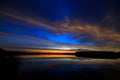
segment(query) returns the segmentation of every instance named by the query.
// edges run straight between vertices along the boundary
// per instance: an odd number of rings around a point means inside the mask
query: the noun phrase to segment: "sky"
[[[0,0],[0,47],[2,48],[23,49],[74,49],[100,51],[113,51],[117,52],[120,51],[120,4],[120,0]]]

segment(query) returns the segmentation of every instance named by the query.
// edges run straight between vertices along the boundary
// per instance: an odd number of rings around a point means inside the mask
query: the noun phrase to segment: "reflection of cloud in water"
[[[78,66],[83,65],[87,65],[85,66],[92,65],[102,65],[113,64],[113,65],[117,63],[120,63],[120,59],[112,60],[114,59],[96,59],[82,58],[76,58],[72,57],[74,58],[70,57],[72,58],[22,58],[21,61],[20,61],[22,65],[21,64],[21,69],[24,68],[25,69],[26,68],[27,69],[31,67],[32,69],[32,67],[36,67],[40,69],[38,70],[42,70],[46,68],[52,68],[57,66],[61,66],[76,65],[80,65]]]
[[[25,80],[27,79],[31,79],[32,77],[36,78],[34,80],[42,79],[43,77],[43,80],[46,78],[50,78],[49,79],[57,77],[55,78],[58,78],[55,80],[60,80],[66,78],[70,79],[73,78],[79,77],[80,78],[76,80],[80,80],[82,76],[83,77],[85,78],[82,80],[86,80],[86,78],[88,78],[87,80],[92,77],[93,77],[97,78],[95,76],[101,77],[103,78],[99,80],[103,80],[107,77],[110,78],[106,80],[111,80],[109,79],[114,78],[114,80],[116,80],[116,77],[118,78],[120,76],[116,75],[120,73],[119,69],[120,65],[119,66],[120,60],[120,59],[98,59],[82,58],[23,58],[20,60],[20,64],[18,72],[19,77],[17,78],[21,77],[25,77]],[[113,75],[113,74],[117,76],[115,77]],[[61,78],[62,79],[57,79],[59,78]],[[23,78],[22,80],[24,80]],[[95,78],[94,80],[96,80]]]

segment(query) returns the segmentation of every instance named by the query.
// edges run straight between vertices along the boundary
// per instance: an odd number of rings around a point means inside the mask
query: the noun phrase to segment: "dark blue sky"
[[[1,0],[0,3],[0,47],[19,48],[51,48],[58,47],[56,48],[62,47],[77,48],[81,49],[96,50],[105,50],[118,51],[120,47],[120,35],[119,37],[120,29],[120,4],[119,6],[120,1],[118,0]]]
[[[74,18],[76,18],[87,21],[90,21],[94,23],[94,21],[99,21],[103,20],[103,18],[108,14],[112,14],[110,15],[118,16],[114,18],[117,18],[119,16],[120,11],[119,6],[120,8],[119,3],[120,1],[118,0],[113,0],[115,1],[111,0],[10,0],[12,1],[7,0],[3,0],[2,2],[1,0],[1,9],[6,8],[4,7],[10,8],[14,8],[24,13],[25,14],[34,15],[34,16],[46,18],[50,20],[62,20],[66,17],[65,16],[69,17],[73,19]]]

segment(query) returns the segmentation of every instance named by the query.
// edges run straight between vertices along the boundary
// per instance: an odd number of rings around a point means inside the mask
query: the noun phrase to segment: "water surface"
[[[96,80],[120,80],[120,59],[97,59],[87,58],[69,57],[55,58],[50,57],[46,58],[32,57],[28,58],[23,57],[20,61],[20,63],[18,71],[18,77],[17,75],[18,80],[43,80],[47,79],[49,80],[53,79],[60,80],[75,80],[73,79],[80,80],[91,80],[89,79]]]

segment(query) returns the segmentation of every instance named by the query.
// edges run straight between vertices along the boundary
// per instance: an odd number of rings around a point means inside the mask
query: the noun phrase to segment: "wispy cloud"
[[[78,20],[72,20],[65,18],[67,19],[63,22],[57,21],[59,22],[46,22],[32,18],[27,17],[26,18],[24,14],[17,14],[10,12],[4,11],[0,11],[0,14],[4,15],[17,20],[19,24],[16,25],[19,25],[23,23],[26,23],[22,25],[21,26],[26,26],[26,32],[27,32],[31,34],[24,35],[20,35],[13,32],[14,33],[8,32],[3,32],[5,31],[0,32],[0,36],[2,43],[3,41],[1,48],[2,46],[7,47],[3,38],[3,37],[10,38],[8,39],[13,38],[16,42],[15,44],[13,41],[14,46],[20,46],[20,44],[23,46],[29,45],[30,48],[30,45],[36,47],[36,48],[43,47],[48,47],[46,48],[55,47],[67,47],[80,49],[91,50],[111,51],[120,51],[120,34],[114,30],[108,29],[110,28],[105,28],[104,26],[100,26],[100,24],[95,24],[83,23]],[[36,28],[39,30],[32,30]],[[16,30],[18,31],[22,33],[22,31]],[[9,19],[8,22],[12,20],[10,19]],[[9,39],[7,42],[10,43]],[[33,34],[32,32],[30,33],[30,31],[33,31]],[[39,29],[39,28],[43,28],[44,29]],[[17,41],[17,40],[21,40],[22,41]],[[5,26],[1,26],[1,28],[3,27]],[[14,22],[11,23],[15,24]],[[19,27],[17,28],[20,28],[20,26]],[[33,25],[35,26],[32,26]],[[48,32],[49,31],[51,32]],[[30,43],[27,43],[28,42]]]

